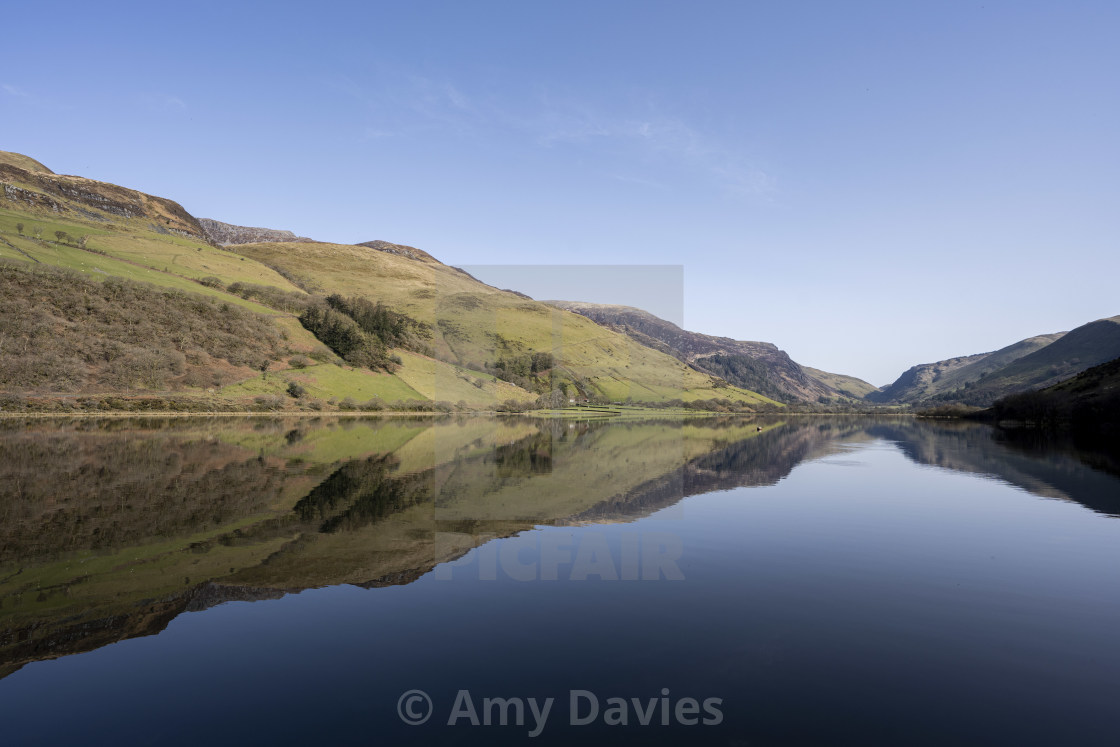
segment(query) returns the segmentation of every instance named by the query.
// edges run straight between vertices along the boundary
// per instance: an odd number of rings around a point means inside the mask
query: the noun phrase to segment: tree
[[[22,237],[24,229],[24,223],[20,222],[16,224],[17,233],[18,232]]]
[[[55,230],[54,234],[56,238],[60,243],[67,235],[65,231],[59,230]]]
[[[532,355],[531,371],[535,373],[546,371],[552,368],[554,364],[554,358],[551,353],[543,352],[539,352]]]

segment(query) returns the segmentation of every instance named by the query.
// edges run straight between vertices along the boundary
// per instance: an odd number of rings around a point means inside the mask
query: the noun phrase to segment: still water
[[[0,744],[571,744],[1117,744],[1120,740],[1120,482],[1099,459],[1067,447],[1019,443],[985,426],[870,418],[708,419],[666,422],[545,421],[512,417],[373,420],[231,420],[32,422],[0,428]]]

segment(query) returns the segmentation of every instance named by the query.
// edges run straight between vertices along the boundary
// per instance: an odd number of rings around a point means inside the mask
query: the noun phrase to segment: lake
[[[570,744],[1116,744],[1120,737],[1120,483],[1108,458],[972,424],[894,418],[794,416],[759,420],[704,418],[665,421],[545,420],[525,418],[89,420],[0,423],[0,744]]]

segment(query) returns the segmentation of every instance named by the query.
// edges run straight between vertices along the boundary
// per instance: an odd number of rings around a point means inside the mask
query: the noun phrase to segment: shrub
[[[0,388],[10,391],[35,388],[44,391],[102,391],[118,389],[219,385],[213,359],[223,358],[235,366],[280,355],[282,342],[272,319],[235,307],[225,308],[200,295],[168,290],[111,277],[99,283],[72,271],[0,261],[0,350]]]
[[[227,291],[248,300],[253,300],[276,309],[298,313],[303,312],[313,300],[308,294],[285,290],[269,286],[238,282],[228,285]]]
[[[287,388],[287,393],[292,397],[297,399],[302,397],[306,394],[306,390],[303,386],[296,382],[290,382]]]
[[[263,410],[278,410],[283,409],[284,403],[284,399],[278,395],[261,395],[254,398],[256,409]]]

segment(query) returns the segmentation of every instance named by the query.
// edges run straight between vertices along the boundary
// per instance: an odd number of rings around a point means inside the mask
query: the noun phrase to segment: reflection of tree
[[[552,458],[553,436],[551,431],[545,430],[513,443],[496,447],[494,454],[497,477],[504,479],[535,474],[547,474],[552,472]]]
[[[431,473],[405,475],[396,477],[390,475],[399,463],[393,455],[379,455],[368,459],[349,462],[340,468],[296,504],[293,510],[302,522],[320,522],[319,530],[325,533],[353,530],[385,518],[417,504],[432,501]]]

